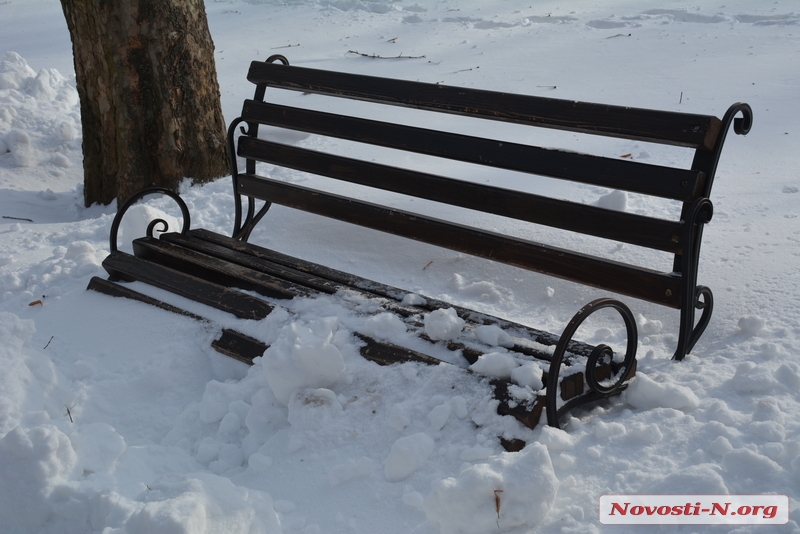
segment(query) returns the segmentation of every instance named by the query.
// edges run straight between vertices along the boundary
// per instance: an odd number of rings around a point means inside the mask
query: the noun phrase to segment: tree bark
[[[203,0],[61,0],[72,41],[78,92],[80,97],[83,138],[85,204],[109,204],[116,197],[120,204],[137,191],[151,185],[158,185],[175,190],[185,176],[203,182],[227,174],[227,146],[214,58],[214,47],[208,27]]]

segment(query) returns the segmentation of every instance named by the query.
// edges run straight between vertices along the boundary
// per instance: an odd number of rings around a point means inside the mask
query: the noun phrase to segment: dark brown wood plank
[[[497,408],[497,413],[501,415],[509,415],[514,417],[524,425],[532,429],[537,425],[544,409],[546,405],[546,397],[543,395],[536,396],[533,400],[526,402],[522,402],[511,394],[509,390],[510,383],[499,379],[490,380],[490,382],[494,390],[494,397],[500,401]]]
[[[350,286],[385,297],[400,301],[409,292],[395,288],[342,271],[336,270],[323,265],[310,262],[250,243],[240,241],[227,236],[199,228],[190,231],[189,235],[200,240],[226,247],[238,252],[254,256],[260,260],[281,265],[296,271],[306,273],[315,277],[326,279],[338,285]]]
[[[265,273],[261,272],[158,239],[148,237],[134,240],[133,247],[136,256],[181,271],[225,287],[255,291],[265,296],[277,299],[291,299],[298,296],[307,296],[311,293],[309,289]]]
[[[238,265],[308,288],[327,294],[332,294],[339,290],[350,289],[349,285],[339,283],[271,261],[260,259],[253,255],[210,241],[176,233],[165,233],[160,236],[160,240],[171,244]]]
[[[262,356],[269,346],[262,342],[251,337],[231,329],[223,329],[220,337],[211,343],[212,348],[223,354],[253,366],[253,359]]]
[[[711,150],[720,132],[722,122],[713,116],[624,107],[522,95],[329,71],[253,61],[247,79],[255,84],[273,87],[442,112],[586,133],[611,136]]]
[[[667,273],[663,273],[522,240],[494,233],[335,195],[276,180],[240,175],[238,193],[268,200],[282,205],[420,241],[457,251],[558,277],[675,308],[680,308],[680,277]]]
[[[558,178],[577,182],[683,201],[691,201],[701,193],[705,180],[704,174],[696,170],[681,169],[647,164],[628,160],[610,158],[476,137],[365,119],[248,100],[243,104],[242,117],[247,121],[428,155],[520,172]],[[244,135],[238,142],[246,142]]]
[[[87,286],[87,290],[91,290],[114,297],[121,297],[140,302],[177,314],[199,321],[205,321],[206,319],[200,316],[141,293],[123,285],[104,279],[97,277],[93,277]]]
[[[144,260],[123,252],[117,251],[110,254],[103,262],[103,266],[113,279],[128,281],[140,281],[166,290],[195,301],[232,314],[242,319],[263,319],[272,311],[273,306],[265,301],[229,288],[224,287],[173,269]]]
[[[677,254],[683,254],[681,223],[612,210],[603,208],[429,174],[280,144],[258,139],[241,137],[238,146],[239,156],[370,187],[511,218]]]
[[[361,356],[380,365],[390,365],[398,363],[411,362],[415,362],[424,363],[430,365],[438,365],[444,363],[443,361],[410,349],[386,342],[376,340],[372,338],[355,332],[354,336],[360,340],[363,344],[359,349]]]
[[[262,355],[268,346],[260,341],[231,329],[223,329],[220,337],[211,342],[211,346],[220,353],[248,364],[252,365],[254,358]],[[197,321],[211,323],[208,319],[159,300],[114,282],[97,277],[93,277],[86,289],[99,292],[114,297],[122,297],[140,302],[177,314],[190,318]]]

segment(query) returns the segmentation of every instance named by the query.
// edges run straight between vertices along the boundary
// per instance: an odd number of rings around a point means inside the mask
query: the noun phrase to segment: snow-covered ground
[[[358,357],[352,331],[415,342],[392,314],[356,315],[370,304],[334,297],[296,300],[261,321],[237,321],[172,296],[164,298],[270,343],[271,349],[251,368],[211,350],[216,327],[84,290],[91,276],[100,275],[115,206],[82,207],[81,126],[69,37],[57,0],[16,0],[0,4],[0,151],[0,532],[103,533],[300,533],[673,532],[674,526],[602,526],[598,519],[598,498],[604,494],[779,494],[790,496],[790,522],[780,526],[686,526],[681,532],[798,532],[800,477],[800,149],[800,15],[793,1],[619,0],[588,2],[446,0],[434,2],[348,0],[275,2],[207,1],[226,121],[233,120],[253,88],[244,80],[249,61],[280,52],[297,65],[613,104],[722,115],[731,103],[744,100],[754,108],[754,126],[748,137],[729,135],[712,195],[716,211],[704,237],[699,281],[715,290],[715,314],[703,338],[684,362],[670,362],[677,326],[676,312],[626,298],[640,322],[639,373],[628,391],[607,403],[567,418],[562,431],[540,426],[533,432],[494,414],[489,392],[452,370],[407,364],[383,369]],[[441,298],[558,333],[577,309],[600,294],[593,290],[464,256],[274,208],[251,241],[435,298]],[[234,218],[230,182],[225,178],[201,188],[183,188],[195,226],[229,233]],[[685,154],[635,142],[604,144],[571,147],[672,164]],[[614,198],[596,187],[573,190],[584,203],[609,202],[632,211],[659,209],[634,198]],[[623,326],[610,322],[584,332],[588,342],[620,342]],[[499,435],[523,438],[531,444],[521,453],[504,453]],[[370,59],[351,53],[422,56],[418,59]],[[155,200],[148,205],[169,211],[169,202]],[[626,248],[605,253],[629,257]]]

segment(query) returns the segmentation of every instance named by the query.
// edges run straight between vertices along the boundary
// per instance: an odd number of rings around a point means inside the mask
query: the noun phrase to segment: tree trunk
[[[108,204],[116,197],[120,203],[139,190],[151,185],[158,185],[175,190],[184,177],[203,182],[227,174],[227,147],[213,52],[214,48],[208,27],[203,0],[60,0],[72,39],[78,92],[80,96],[83,139],[85,202],[87,206],[95,202]]]

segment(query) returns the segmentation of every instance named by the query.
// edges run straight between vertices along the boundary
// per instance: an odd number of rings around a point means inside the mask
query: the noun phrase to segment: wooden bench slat
[[[588,205],[429,174],[315,151],[242,136],[237,147],[239,156],[357,184],[447,204],[609,239],[677,254],[683,253],[681,223],[615,211]]]
[[[197,277],[212,281],[219,285],[257,292],[262,295],[277,299],[292,299],[298,296],[307,296],[313,293],[310,289],[264,272],[259,271],[171,243],[165,240],[147,237],[138,239],[133,242],[134,251],[137,257],[153,261],[174,269],[191,272]]]
[[[252,83],[274,87],[429,110],[594,134],[711,150],[721,130],[721,121],[712,116],[598,104],[474,89],[329,71],[253,61],[247,77]]]
[[[103,267],[113,278],[126,281],[140,281],[229,313],[241,318],[259,320],[265,318],[273,310],[273,306],[265,301],[244,293],[212,283],[202,279],[132,255],[117,251],[110,254],[103,262]]]
[[[251,365],[254,358],[261,356],[269,346],[251,337],[234,330],[223,328],[220,336],[211,343],[212,348],[225,355]],[[211,322],[205,318],[154,298],[143,294],[123,285],[97,277],[92,277],[86,289],[99,292],[114,297],[121,297],[140,302],[180,315],[202,322]]]
[[[491,232],[406,212],[319,191],[259,176],[244,175],[238,177],[238,194],[266,199],[271,202],[439,246],[453,250],[601,288],[675,308],[680,308],[680,278],[671,275],[539,244]]]
[[[250,255],[273,264],[281,265],[296,271],[316,277],[327,279],[335,284],[339,284],[355,287],[362,290],[372,292],[380,296],[400,300],[409,292],[386,286],[373,281],[321,265],[309,262],[227,236],[201,228],[188,231],[188,235],[193,238],[229,248],[234,251]],[[164,233],[162,239],[169,235]]]
[[[694,170],[680,169],[566,151],[482,138],[311,110],[247,100],[243,105],[242,118],[251,122],[333,137],[465,162],[561,179],[682,201],[691,201],[701,193],[705,182],[704,173]]]
[[[265,343],[231,329],[222,329],[221,336],[213,341],[211,345],[216,351],[247,364],[252,365],[255,358],[263,356],[264,352],[269,348]]]
[[[87,289],[115,297],[121,297],[140,302],[177,314],[190,318],[197,321],[206,321],[203,317],[179,308],[133,290],[130,288],[108,280],[94,276],[89,282]]]
[[[350,287],[346,284],[337,283],[275,262],[271,262],[240,251],[232,247],[178,233],[166,233],[161,235],[159,241],[165,242],[206,255],[210,255],[230,263],[235,264],[264,273],[269,275],[322,293],[331,294]]]

